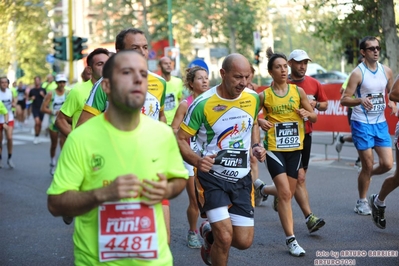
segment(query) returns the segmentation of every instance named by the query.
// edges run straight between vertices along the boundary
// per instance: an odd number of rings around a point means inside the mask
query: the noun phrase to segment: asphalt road
[[[399,265],[398,253],[399,249],[399,206],[396,202],[399,196],[399,191],[394,191],[387,199],[387,208],[386,213],[387,227],[384,231],[376,227],[372,222],[370,216],[358,216],[353,210],[357,196],[357,172],[353,165],[356,158],[356,151],[349,145],[344,145],[339,161],[333,146],[314,144],[311,162],[307,177],[307,183],[312,210],[316,215],[325,219],[326,225],[316,233],[309,234],[302,214],[294,200],[293,207],[295,227],[295,234],[299,243],[306,251],[306,256],[298,258],[290,256],[285,245],[285,237],[277,214],[271,207],[272,198],[255,210],[255,235],[252,247],[243,251],[231,248],[228,265],[328,265],[327,263],[340,262],[359,265]],[[72,240],[73,226],[66,226],[60,218],[52,217],[46,207],[46,191],[51,181],[49,170],[49,141],[42,135],[42,143],[33,146],[33,137],[29,131],[20,131],[15,133],[14,161],[16,168],[11,170],[6,167],[0,170],[0,265],[73,265],[73,245]],[[186,210],[188,202],[188,195],[184,192],[171,202],[172,230],[171,248],[175,265],[203,265],[198,249],[187,248],[185,238],[187,233]],[[378,191],[387,174],[373,178],[369,192],[373,193]],[[329,143],[332,138],[332,133],[314,133],[314,142]],[[264,165],[259,163],[261,178],[270,185],[271,179]],[[374,250],[391,251],[392,257],[373,257]]]

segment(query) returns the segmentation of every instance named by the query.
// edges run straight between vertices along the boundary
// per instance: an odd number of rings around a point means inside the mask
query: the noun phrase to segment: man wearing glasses
[[[353,142],[358,151],[361,162],[361,170],[358,177],[358,188],[359,198],[354,209],[355,212],[360,215],[370,215],[371,211],[366,197],[370,183],[371,176],[384,174],[392,168],[393,164],[392,145],[384,112],[386,106],[392,108],[392,113],[396,113],[397,110],[395,102],[390,101],[386,104],[386,93],[390,91],[393,82],[391,69],[383,65],[378,62],[381,48],[379,41],[375,37],[367,36],[361,40],[359,45],[360,53],[364,58],[364,62],[359,64],[352,72],[346,89],[341,100],[341,104],[353,108],[351,119],[351,126]],[[373,147],[379,158],[379,163],[374,165]]]

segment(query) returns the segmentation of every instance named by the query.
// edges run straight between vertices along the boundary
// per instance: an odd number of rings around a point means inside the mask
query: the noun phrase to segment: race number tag
[[[136,258],[150,260],[158,258],[158,242],[156,230],[155,213],[153,206],[149,206],[138,203],[124,203],[118,202],[116,203],[106,203],[100,206],[98,215],[99,219],[99,258],[100,262],[110,261],[125,258]]]
[[[212,168],[209,172],[212,175],[217,178],[222,179],[228,182],[235,183],[240,179],[248,174],[249,170],[248,169],[248,150],[241,150],[227,149],[225,150],[220,150],[217,154],[214,164]]]
[[[173,110],[175,107],[175,97],[173,93],[169,93],[171,94],[167,94],[165,98],[164,106],[164,110],[166,111]]]
[[[368,94],[367,97],[369,97],[372,104],[373,104],[373,108],[367,112],[370,113],[382,113],[385,109],[385,104],[384,97],[382,93],[378,94]]]
[[[298,122],[289,122],[285,123],[276,123],[275,125],[276,147],[276,148],[280,149],[295,148],[300,147],[300,143]]]

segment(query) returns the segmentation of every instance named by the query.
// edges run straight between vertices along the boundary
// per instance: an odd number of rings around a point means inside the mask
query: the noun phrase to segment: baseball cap
[[[58,82],[63,81],[67,82],[67,79],[65,75],[63,74],[57,74],[55,78],[55,81]]]
[[[288,60],[289,61],[293,59],[298,62],[306,59],[312,61],[306,52],[303,50],[295,49],[297,50],[293,50],[290,54]]]

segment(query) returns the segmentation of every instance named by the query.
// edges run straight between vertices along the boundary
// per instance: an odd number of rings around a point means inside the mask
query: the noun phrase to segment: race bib
[[[110,261],[125,258],[132,258],[150,260],[157,259],[159,254],[155,218],[155,211],[153,206],[148,206],[137,202],[131,203],[124,203],[118,202],[116,203],[105,203],[98,208],[99,226],[99,258],[100,262]]]
[[[300,147],[300,143],[299,130],[298,122],[288,122],[286,123],[275,123],[276,148],[280,149],[293,148]]]
[[[381,93],[377,94],[368,94],[367,97],[369,97],[372,104],[373,104],[373,108],[372,109],[367,112],[369,113],[374,113],[376,114],[384,112],[385,108],[385,106],[384,95]]]
[[[221,150],[218,152],[213,166],[209,173],[214,176],[218,178],[226,180],[226,181],[235,183],[240,179],[248,174],[248,150],[241,150],[227,149],[225,150]]]
[[[175,107],[175,97],[173,93],[169,93],[171,94],[166,95],[165,99],[164,106],[165,111],[173,110]]]

